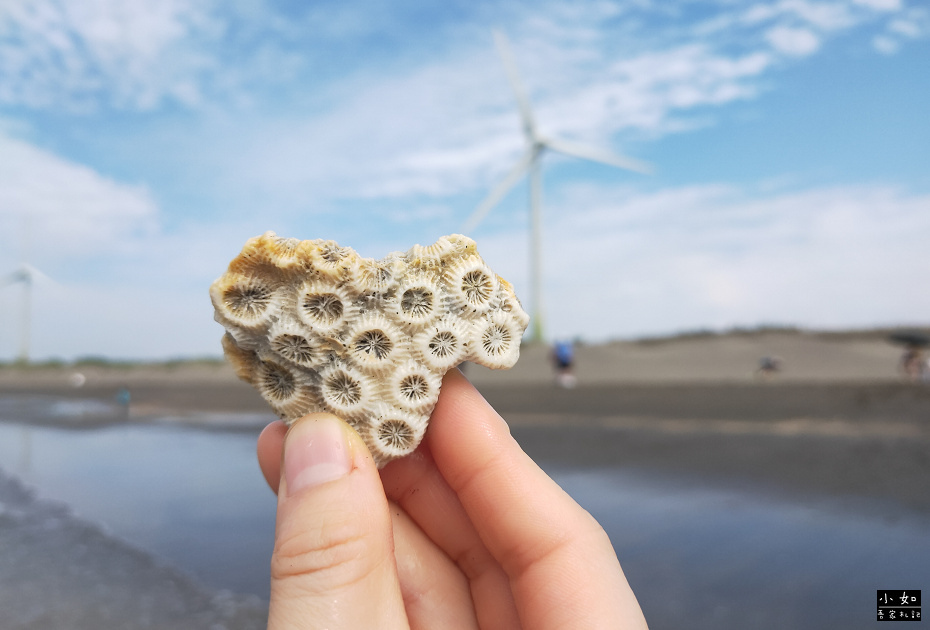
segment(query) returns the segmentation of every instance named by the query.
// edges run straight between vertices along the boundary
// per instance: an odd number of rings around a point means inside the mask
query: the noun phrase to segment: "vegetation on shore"
[[[9,369],[24,370],[85,369],[90,368],[115,369],[159,368],[169,370],[184,367],[220,367],[227,364],[222,356],[212,357],[176,358],[167,360],[157,360],[153,361],[114,359],[103,357],[83,357],[70,362],[59,359],[50,359],[25,363],[21,361],[0,361],[0,370]]]
[[[867,328],[869,329],[821,330],[807,329],[788,325],[762,325],[753,327],[733,327],[722,330],[702,329],[652,337],[642,337],[626,341],[642,345],[656,345],[681,341],[732,338],[754,338],[769,335],[792,335],[803,336],[815,339],[837,341],[886,341],[893,334],[905,330],[930,335],[930,327],[924,326]]]

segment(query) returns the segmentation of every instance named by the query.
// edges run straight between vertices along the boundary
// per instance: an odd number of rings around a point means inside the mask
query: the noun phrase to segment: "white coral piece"
[[[401,283],[397,291],[394,312],[396,320],[413,333],[423,329],[440,315],[442,306],[440,296],[436,289],[435,282],[430,282],[422,277],[414,280],[407,280]]]
[[[379,313],[369,313],[362,316],[349,328],[345,344],[348,359],[355,365],[367,372],[376,375],[385,374],[397,365],[398,360],[406,354],[404,346],[407,340],[396,326]]]
[[[476,254],[464,257],[452,263],[444,275],[444,279],[449,295],[455,303],[466,315],[480,315],[489,311],[500,299],[500,287],[495,274],[491,271],[480,257]]]
[[[418,334],[414,339],[414,346],[421,360],[431,369],[437,372],[442,373],[465,360],[468,352],[470,326],[459,317],[450,316],[441,320],[435,325]]]
[[[283,364],[270,361],[262,361],[258,366],[252,382],[266,401],[271,405],[275,412],[284,417],[299,417],[303,414],[302,409],[319,405],[320,401],[311,380],[310,376],[306,373]]]
[[[483,320],[476,321],[472,326],[470,345],[471,353],[468,357],[477,363],[493,368],[501,368],[511,366],[519,357],[520,339],[525,328],[518,325],[514,318],[502,311],[496,311]]]
[[[385,403],[378,403],[373,410],[372,421],[362,435],[370,449],[376,461],[385,462],[404,456],[414,451],[422,439],[426,429],[428,416],[407,412]]]
[[[415,413],[420,413],[426,410],[432,410],[438,400],[442,377],[438,372],[419,362],[411,359],[404,364],[399,366],[386,377],[385,383],[392,402],[400,408]]]
[[[324,368],[320,373],[320,396],[323,406],[321,410],[331,412],[348,420],[358,417],[363,417],[373,402],[372,381],[355,368],[337,364]],[[301,414],[284,420],[295,420],[301,416],[316,409],[309,409]]]
[[[424,435],[429,417],[438,399],[443,373],[465,359],[494,368],[509,368],[519,357],[520,340],[529,321],[509,283],[495,275],[479,256],[474,241],[462,235],[449,235],[426,247],[416,245],[405,253],[395,252],[380,260],[366,259],[332,241],[283,239],[270,232],[249,240],[239,256],[230,263],[229,270],[210,287],[217,320],[227,329],[222,345],[238,376],[254,385],[279,416],[289,423],[312,411],[329,411],[349,421],[364,439],[379,466],[415,450]]]
[[[274,318],[282,299],[274,283],[260,277],[254,277],[232,273],[225,276],[211,286],[211,295],[216,311],[216,320],[225,319],[241,328],[252,329],[264,327]]]
[[[319,336],[294,319],[282,317],[270,327],[268,338],[268,348],[274,356],[307,368],[316,368],[325,357],[325,348]]]
[[[309,329],[324,333],[341,329],[349,317],[352,303],[346,291],[340,287],[316,280],[311,280],[303,283],[296,292],[296,315]]]

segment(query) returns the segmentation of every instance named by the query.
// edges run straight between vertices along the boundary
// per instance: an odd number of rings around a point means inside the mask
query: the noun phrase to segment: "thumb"
[[[268,629],[275,630],[294,628],[408,628],[395,564],[390,514],[378,472],[365,445],[355,431],[338,418],[329,414],[311,414],[301,419],[290,428],[285,439],[281,481],[279,489],[275,541],[271,564],[271,591]]]

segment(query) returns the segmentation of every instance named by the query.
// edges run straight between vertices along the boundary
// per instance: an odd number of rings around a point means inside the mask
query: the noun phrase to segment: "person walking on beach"
[[[764,380],[767,380],[774,376],[782,370],[783,361],[780,357],[774,356],[763,356],[759,361],[758,367],[755,372],[755,376]]]
[[[574,388],[577,384],[577,380],[573,372],[574,358],[574,351],[573,344],[569,341],[561,340],[555,342],[552,349],[551,358],[556,374],[556,383],[563,388]]]
[[[924,359],[922,349],[918,346],[912,345],[907,347],[901,359],[900,366],[902,372],[907,379],[912,382],[920,382],[926,380],[927,363]]]
[[[288,429],[278,420],[265,428],[258,440],[258,459],[265,478],[278,497],[268,630],[299,628],[352,629],[461,628],[581,628],[646,629],[646,622],[604,529],[530,459],[511,436],[507,424],[455,368],[447,374],[425,438],[414,454],[392,462],[379,472],[359,434],[336,416],[323,413],[307,415]]]

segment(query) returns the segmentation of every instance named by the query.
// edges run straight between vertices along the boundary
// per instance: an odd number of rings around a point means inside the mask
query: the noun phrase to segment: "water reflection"
[[[181,427],[149,425],[142,426],[120,425],[94,429],[74,430],[0,423],[0,466],[38,488],[40,496],[66,502],[81,516],[103,524],[114,534],[152,552],[215,587],[267,596],[269,575],[268,562],[273,538],[275,499],[260,474],[255,457],[255,434],[207,432]]]
[[[794,503],[741,492],[701,487],[698,481],[675,483],[603,469],[594,471],[551,471],[560,484],[600,521],[611,536],[629,580],[653,628],[853,628],[870,627],[876,611],[872,597],[881,584],[903,584],[915,589],[930,584],[930,521],[925,517],[883,516],[888,513],[878,503],[860,504],[862,511],[850,512],[848,503]]]
[[[823,502],[778,500],[746,490],[725,490],[701,484],[701,480],[666,479],[629,470],[549,468],[555,479],[606,527],[652,628],[776,628],[871,627],[875,589],[930,588],[930,524],[926,516],[903,513],[892,519],[880,504],[864,503],[855,510]],[[171,425],[119,425],[82,430],[0,423],[0,465],[39,489],[41,496],[66,501],[76,512],[191,573],[210,586],[267,597],[269,556],[273,539],[274,497],[263,481],[254,456],[256,433],[203,431]]]

